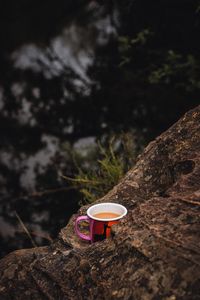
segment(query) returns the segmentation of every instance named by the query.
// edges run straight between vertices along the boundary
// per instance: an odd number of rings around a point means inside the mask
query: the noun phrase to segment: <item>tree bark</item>
[[[0,299],[120,299],[150,299],[154,300],[159,299],[171,300],[180,299],[200,299],[200,140],[200,106],[185,114],[176,124],[148,145],[134,167],[128,172],[121,182],[106,195],[96,202],[117,202],[126,206],[128,210],[128,216],[112,227],[112,234],[109,239],[92,244],[79,240],[74,233],[74,221],[77,215],[73,216],[65,228],[63,228],[57,240],[47,247],[19,250],[8,255],[0,261]],[[87,206],[81,208],[78,214],[85,214]]]

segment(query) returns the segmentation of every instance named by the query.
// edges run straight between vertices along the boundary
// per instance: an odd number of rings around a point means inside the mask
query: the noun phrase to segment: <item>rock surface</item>
[[[112,235],[109,239],[93,244],[80,241],[74,234],[73,226],[76,214],[61,232],[58,239],[48,247],[19,250],[8,255],[0,261],[0,299],[80,299],[150,299],[154,300],[161,299],[170,300],[181,299],[185,300],[200,299],[200,106],[189,112],[168,130],[148,145],[143,154],[139,157],[136,165],[126,175],[123,180],[98,202],[113,201],[125,205],[128,209],[128,215],[119,224],[112,227]],[[80,209],[79,214],[85,214],[86,206]]]

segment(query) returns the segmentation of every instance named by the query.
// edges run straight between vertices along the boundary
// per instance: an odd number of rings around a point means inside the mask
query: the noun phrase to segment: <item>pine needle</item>
[[[36,243],[34,241],[31,236],[31,235],[25,225],[20,217],[16,211],[15,210],[15,214],[19,222],[25,233],[26,233],[30,240],[33,246],[33,247],[37,247]]]

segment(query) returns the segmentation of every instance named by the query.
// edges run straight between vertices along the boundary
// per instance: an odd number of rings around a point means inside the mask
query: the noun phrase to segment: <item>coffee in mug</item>
[[[120,215],[115,213],[109,212],[101,212],[103,213],[98,213],[93,215],[93,217],[101,219],[110,219],[119,217]]]
[[[127,214],[127,210],[123,205],[115,203],[101,203],[91,206],[87,211],[87,215],[85,216],[80,216],[76,219],[75,224],[75,231],[76,233],[81,239],[93,242],[100,241],[110,236],[111,228],[111,226],[115,224],[122,218]],[[80,221],[85,221],[89,222],[89,235],[84,234],[80,232],[79,225]]]

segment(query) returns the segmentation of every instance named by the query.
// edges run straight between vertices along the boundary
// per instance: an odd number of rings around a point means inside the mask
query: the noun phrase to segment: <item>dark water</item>
[[[100,121],[93,123],[93,116],[87,109],[96,109],[88,97],[96,83],[87,72],[94,62],[96,47],[104,47],[116,33],[116,29],[111,20],[113,16],[91,2],[87,5],[82,6],[71,2],[67,4],[63,2],[58,5],[54,1],[41,3],[29,1],[29,3],[22,2],[18,5],[12,2],[4,4],[0,31],[2,44],[0,60],[1,67],[0,84],[0,186],[0,240],[1,246],[0,255],[2,256],[12,250],[32,246],[31,241],[20,224],[20,219],[30,232],[34,241],[38,245],[48,244],[51,240],[67,222],[69,218],[78,208],[79,194],[70,188],[60,175],[72,175],[74,171],[74,166],[70,152],[74,150],[84,157],[87,153],[88,149],[95,146],[95,138],[98,132],[105,128],[106,124]]]

